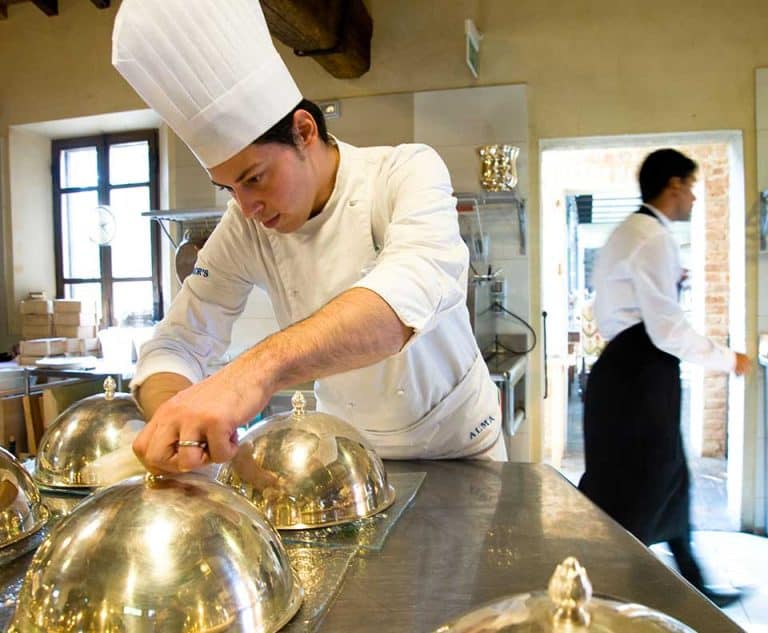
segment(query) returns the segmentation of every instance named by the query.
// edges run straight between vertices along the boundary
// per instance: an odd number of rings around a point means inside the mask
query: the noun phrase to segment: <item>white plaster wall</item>
[[[755,528],[764,532],[768,531],[768,492],[766,488],[768,476],[768,456],[766,452],[768,445],[768,415],[766,408],[764,383],[768,368],[759,365],[756,369],[757,379],[760,383],[757,408],[758,416],[757,424],[756,471],[754,496],[755,500]],[[761,68],[756,70],[756,124],[757,146],[757,177],[758,191],[768,190],[768,68]],[[757,325],[758,333],[768,333],[768,251],[758,253],[758,310]]]
[[[20,334],[18,311],[15,307],[30,291],[42,290],[51,298],[55,298],[55,262],[53,237],[52,190],[50,166],[51,160],[50,139],[42,135],[11,128],[9,133],[10,201],[12,230],[13,268],[13,306],[8,306],[9,328],[12,335]]]

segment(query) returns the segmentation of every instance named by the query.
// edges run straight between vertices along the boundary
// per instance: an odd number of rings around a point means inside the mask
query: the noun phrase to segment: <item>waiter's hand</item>
[[[225,369],[214,375],[181,391],[160,405],[146,426],[133,443],[133,449],[148,471],[155,474],[185,472],[201,467],[210,462],[220,463],[230,460],[234,455],[238,446],[236,428],[250,419],[266,405],[271,394],[259,389],[258,385],[251,383],[246,386],[242,381],[238,381],[236,372]]]
[[[749,372],[751,366],[751,362],[748,356],[744,354],[736,352],[736,362],[734,372],[737,376],[742,376]]]

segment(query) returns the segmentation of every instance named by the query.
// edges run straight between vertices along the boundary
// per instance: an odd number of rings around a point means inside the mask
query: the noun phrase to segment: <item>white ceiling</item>
[[[106,133],[112,133],[139,129],[158,128],[162,122],[161,117],[152,109],[139,110],[65,119],[11,126],[16,129],[42,135],[53,140],[57,139]]]

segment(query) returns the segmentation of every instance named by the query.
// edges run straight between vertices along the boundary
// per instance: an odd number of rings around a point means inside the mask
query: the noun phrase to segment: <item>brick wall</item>
[[[729,314],[729,203],[728,197],[729,183],[729,164],[727,146],[723,144],[701,146],[692,146],[684,149],[699,165],[699,179],[704,181],[706,195],[704,295],[705,306],[705,334],[723,345],[728,344]],[[720,457],[725,455],[727,443],[728,375],[706,371],[703,392],[704,398],[702,455]]]

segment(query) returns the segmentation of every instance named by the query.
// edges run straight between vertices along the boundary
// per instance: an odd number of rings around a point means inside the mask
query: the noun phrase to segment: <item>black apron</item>
[[[588,378],[584,401],[585,472],[578,485],[582,492],[646,545],[688,535],[690,529],[689,510],[689,476],[680,428],[681,387],[679,359],[653,346],[642,322],[623,331],[610,341],[593,366]],[[657,217],[649,210],[643,207],[637,212]]]

